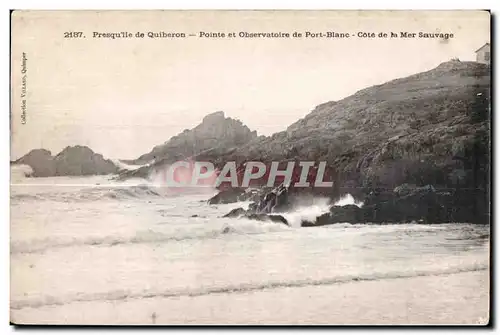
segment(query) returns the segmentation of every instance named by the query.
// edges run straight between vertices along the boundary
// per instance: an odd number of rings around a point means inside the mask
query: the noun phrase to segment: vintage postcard
[[[20,11],[11,12],[11,124],[10,321],[16,325],[483,325],[490,323],[490,207],[491,69],[490,12],[482,10],[440,11],[223,10],[147,11]]]

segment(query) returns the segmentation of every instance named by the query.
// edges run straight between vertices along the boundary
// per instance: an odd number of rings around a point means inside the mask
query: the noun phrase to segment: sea
[[[318,227],[300,228],[300,222],[328,211],[328,201],[321,197],[284,215],[291,225],[221,217],[235,207],[247,207],[248,203],[209,205],[205,201],[217,192],[213,189],[171,190],[146,180],[116,181],[110,176],[27,178],[21,170],[11,169],[10,282],[10,321],[17,324],[113,325],[422,325],[488,324],[489,318],[490,261],[490,227],[461,223],[428,225],[413,223],[375,225],[365,224],[340,224]],[[338,204],[359,204],[348,194]]]

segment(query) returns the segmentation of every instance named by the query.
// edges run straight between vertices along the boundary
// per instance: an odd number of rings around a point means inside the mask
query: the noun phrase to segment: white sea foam
[[[300,227],[302,221],[310,221],[314,222],[317,217],[321,215],[330,211],[331,204],[329,198],[319,197],[315,197],[317,198],[308,199],[305,201],[301,201],[298,198],[297,204],[294,209],[290,212],[284,213],[277,213],[282,215],[285,217],[292,227]],[[351,194],[346,194],[333,204],[336,206],[355,205],[359,207],[363,207],[363,202],[356,201]]]
[[[350,194],[346,194],[340,198],[340,199],[333,205],[338,206],[355,205],[359,207],[361,207],[365,204],[361,201],[356,201],[352,195]]]
[[[284,291],[265,304],[266,310],[286,306],[291,290],[298,300],[322,309],[320,301],[308,298],[312,287],[322,288],[358,282],[370,282],[370,292],[357,292],[358,297],[350,297],[350,302],[377,290],[377,283],[389,278],[401,278],[400,289],[389,292],[391,299],[413,304],[414,295],[406,295],[404,282],[413,277],[434,276],[437,289],[447,285],[447,276],[464,271],[484,271],[489,267],[488,227],[460,224],[434,225],[407,224],[395,225],[336,225],[301,229],[297,223],[328,212],[332,204],[326,198],[302,199],[291,213],[283,214],[293,227],[274,223],[220,217],[237,207],[247,207],[248,203],[209,206],[206,202],[210,195],[194,194],[164,195],[159,187],[141,180],[128,183],[110,181],[108,177],[73,178],[60,177],[56,178],[28,178],[30,183],[11,187],[11,305],[13,318],[33,316],[50,307],[58,310],[52,314],[54,322],[63,322],[65,313],[78,308],[78,315],[89,316],[98,302],[113,300],[134,308],[148,299],[154,305],[158,299],[178,301],[184,298],[196,299],[190,306],[198,306],[199,301],[206,299],[207,306],[182,310],[188,320],[199,320],[201,313],[220,296],[241,295],[235,300],[244,305],[246,300],[240,297]],[[443,302],[422,299],[422,313],[436,315],[442,312]],[[354,305],[345,312],[353,319],[366,315],[366,311]],[[459,295],[448,295],[445,306],[454,306],[465,298]],[[359,204],[351,197],[345,196],[340,204]],[[477,288],[483,283],[460,283],[460,290],[470,284]],[[120,322],[130,321],[123,317]]]
[[[18,164],[14,164],[16,165],[12,165],[10,170],[11,174],[11,182],[17,182],[20,180],[24,179],[32,174],[33,172],[32,168],[28,165]]]
[[[313,221],[319,216],[325,213],[329,212],[330,204],[328,198],[318,198],[313,198],[311,203],[307,204],[301,204],[301,201],[299,200],[295,208],[291,211],[284,213],[276,213],[283,215],[287,220],[289,224],[293,227],[300,227],[302,221]]]

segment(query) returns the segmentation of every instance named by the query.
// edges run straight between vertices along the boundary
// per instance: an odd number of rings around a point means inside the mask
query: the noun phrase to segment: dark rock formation
[[[281,185],[275,188],[249,189],[235,188],[222,191],[208,201],[209,204],[230,203],[241,201],[252,201],[248,210],[244,214],[267,214],[285,211],[293,206],[293,196],[289,197],[289,189],[283,185]],[[234,217],[240,215],[242,209],[238,208],[223,216],[226,217]]]
[[[239,197],[245,194],[245,189],[241,188],[234,188],[230,189],[221,191],[207,201],[209,205],[219,204],[223,204],[234,203],[239,201]]]
[[[401,195],[407,194],[412,187],[431,185],[445,193],[435,196],[456,214],[447,214],[446,219],[465,222],[484,222],[489,218],[490,170],[490,67],[479,63],[449,61],[432,70],[364,89],[345,99],[320,105],[304,118],[292,125],[284,132],[250,143],[227,155],[226,160],[236,157],[246,159],[264,158],[268,160],[281,160],[292,159],[326,161],[336,171],[332,197],[348,192],[361,198],[373,190],[379,190],[386,193],[400,185],[407,184],[396,191]],[[428,213],[427,220],[442,219],[442,214]],[[354,213],[339,212],[340,219],[343,215],[359,215]],[[412,211],[402,198],[398,202]],[[423,197],[422,201],[431,200],[429,195]],[[400,213],[401,220],[407,218]]]
[[[150,163],[154,166],[160,163],[171,162],[188,157],[191,157],[208,150],[214,154],[221,153],[245,144],[257,138],[257,133],[241,123],[241,121],[225,117],[224,112],[220,111],[205,116],[201,124],[190,130],[185,130],[161,145],[154,147],[151,152],[145,154],[134,160],[126,160],[125,163],[135,165],[141,165]],[[127,178],[127,175],[122,176]]]
[[[33,170],[33,177],[39,177],[62,176],[74,176],[95,175],[112,174],[118,171],[117,166],[110,160],[104,159],[102,155],[94,153],[91,149],[85,146],[74,146],[72,147],[67,147],[54,157],[52,156],[50,151],[43,149],[39,149],[33,150],[16,161],[15,164],[25,164],[30,166]]]
[[[289,127],[286,131],[244,145],[235,152],[228,154],[225,160],[230,160],[235,157],[242,159],[284,160],[291,159],[325,161],[336,170],[336,191],[342,193],[349,188],[382,188],[388,190],[405,183],[419,185],[429,184],[449,188],[485,188],[489,183],[490,70],[489,66],[472,62],[451,62],[444,63],[432,70],[364,89],[340,101],[328,102],[318,106],[309,114]]]
[[[399,190],[390,194],[373,194],[368,197],[364,206],[360,207],[353,205],[331,207],[330,213],[326,213],[316,218],[315,222],[305,221],[301,223],[303,227],[319,226],[338,223],[374,223],[378,224],[389,223],[408,223],[414,221],[425,224],[434,224],[456,222],[465,222],[483,224],[489,224],[488,202],[475,201],[471,202],[469,196],[473,199],[480,199],[473,193],[467,194],[461,190],[439,191],[430,185],[422,187],[416,187],[403,194]]]
[[[244,216],[244,217],[251,220],[264,221],[268,221],[276,223],[281,223],[287,225],[288,225],[288,223],[286,219],[281,215],[269,214],[248,214]]]
[[[239,207],[232,210],[228,213],[223,216],[223,218],[236,218],[244,215],[248,212],[247,211],[240,207]]]
[[[251,159],[263,162],[295,160],[327,161],[329,167],[336,171],[333,196],[347,191],[353,193],[357,190],[378,188],[391,189],[405,183],[419,185],[429,184],[447,188],[487,188],[489,184],[490,102],[490,66],[473,62],[449,61],[432,70],[364,89],[342,100],[321,104],[302,119],[288,127],[286,131],[267,137],[259,137],[242,125],[233,127],[241,130],[241,136],[236,136],[236,132],[230,132],[224,139],[217,136],[236,121],[225,118],[219,113],[208,116],[200,126],[177,136],[138,160],[144,161],[154,158],[157,165],[165,164],[180,157],[193,156],[193,146],[199,154],[197,158],[213,162],[217,166],[228,161],[236,161],[238,165]],[[154,167],[146,167],[134,175],[145,175]],[[212,141],[205,138],[212,135],[218,137]]]
[[[220,204],[226,204],[239,202],[246,201],[259,202],[262,197],[266,195],[266,193],[273,189],[265,187],[260,189],[230,188],[222,190],[214,196],[207,201],[209,205]]]
[[[282,215],[272,214],[288,208],[290,206],[288,194],[288,187],[281,185],[271,190],[265,188],[258,191],[254,190],[250,192],[244,192],[239,194],[244,196],[250,194],[254,201],[254,202],[249,205],[249,209],[245,210],[242,208],[235,208],[222,217],[227,218],[238,218],[243,217],[252,220],[263,221],[267,221],[289,225],[286,219]],[[229,193],[232,189],[218,193],[221,195]]]
[[[198,131],[187,131],[153,152],[162,154],[162,159],[154,161],[155,166],[160,166],[179,157],[192,156],[193,142],[206,151],[197,150],[196,159],[211,161],[218,167],[229,161],[235,161],[237,166],[249,160],[260,161],[267,164],[272,161],[326,161],[329,168],[335,170],[333,189],[316,188],[312,191],[334,198],[347,192],[361,198],[375,190],[392,193],[395,187],[406,184],[394,194],[386,195],[388,204],[382,205],[382,198],[377,199],[376,209],[367,204],[363,209],[363,220],[373,219],[379,221],[380,214],[389,211],[391,201],[395,201],[413,214],[397,214],[400,219],[409,219],[417,216],[413,206],[403,200],[403,195],[410,195],[412,188],[433,185],[436,189],[449,191],[451,195],[439,194],[423,196],[417,203],[438,201],[446,208],[452,208],[453,215],[447,214],[445,218],[466,219],[489,217],[490,171],[490,66],[473,62],[448,61],[431,70],[364,89],[342,100],[328,102],[320,105],[302,119],[291,125],[285,130],[269,137],[246,135],[237,145],[231,144],[234,139],[234,134],[220,147],[214,142],[197,143]],[[354,208],[343,210],[337,209],[338,220],[360,216]],[[226,124],[227,120],[217,113],[206,120],[206,124]],[[126,175],[146,176],[153,166]],[[441,210],[436,214],[426,213],[427,221],[442,218]],[[417,211],[424,210],[425,205],[421,205]],[[160,156],[149,154],[148,159]]]
[[[354,205],[346,205],[344,206],[334,206],[330,208],[330,222],[349,222],[353,223],[360,222],[364,221],[363,213],[358,206]]]
[[[251,203],[248,210],[244,210],[243,208],[235,208],[222,217],[227,218],[246,218],[252,220],[263,221],[267,221],[289,225],[286,219],[282,215],[276,214],[270,214],[273,213],[279,212],[291,206],[288,195],[288,188],[282,185],[270,191],[264,189],[255,194],[259,196],[258,201]]]
[[[14,162],[14,164],[23,164],[27,165],[31,167],[33,171],[32,176],[35,177],[47,177],[56,175],[56,165],[54,161],[50,151],[43,149],[37,149],[29,151],[29,153]]]
[[[223,216],[223,218],[244,218],[259,221],[279,223],[289,225],[286,219],[282,215],[270,214],[262,213],[258,214],[251,211],[247,211],[240,207],[232,210],[230,212]]]

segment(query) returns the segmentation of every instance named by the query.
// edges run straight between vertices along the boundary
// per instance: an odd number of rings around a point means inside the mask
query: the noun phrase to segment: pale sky
[[[265,136],[280,131],[307,114],[317,105],[332,100],[339,100],[369,86],[431,69],[452,58],[475,60],[474,51],[490,40],[490,17],[488,12],[473,11],[439,12],[352,12],[315,11],[305,12],[283,11],[214,11],[70,12],[53,12],[15,12],[12,21],[12,126],[11,159],[15,159],[36,148],[45,148],[56,154],[68,145],[85,145],[108,158],[135,158],[187,128],[197,126],[206,114],[222,110],[227,116],[239,119],[250,128]],[[440,39],[368,38],[329,39],[323,38],[312,39],[212,38],[188,37],[184,39],[92,39],[93,32],[122,32],[182,32],[196,34],[200,32],[295,32],[347,32],[354,35],[360,32],[434,32],[453,33],[454,37],[446,42]],[[23,51],[26,55],[27,77],[26,124],[21,124],[21,61]],[[63,38],[64,33],[82,31],[86,38]]]

